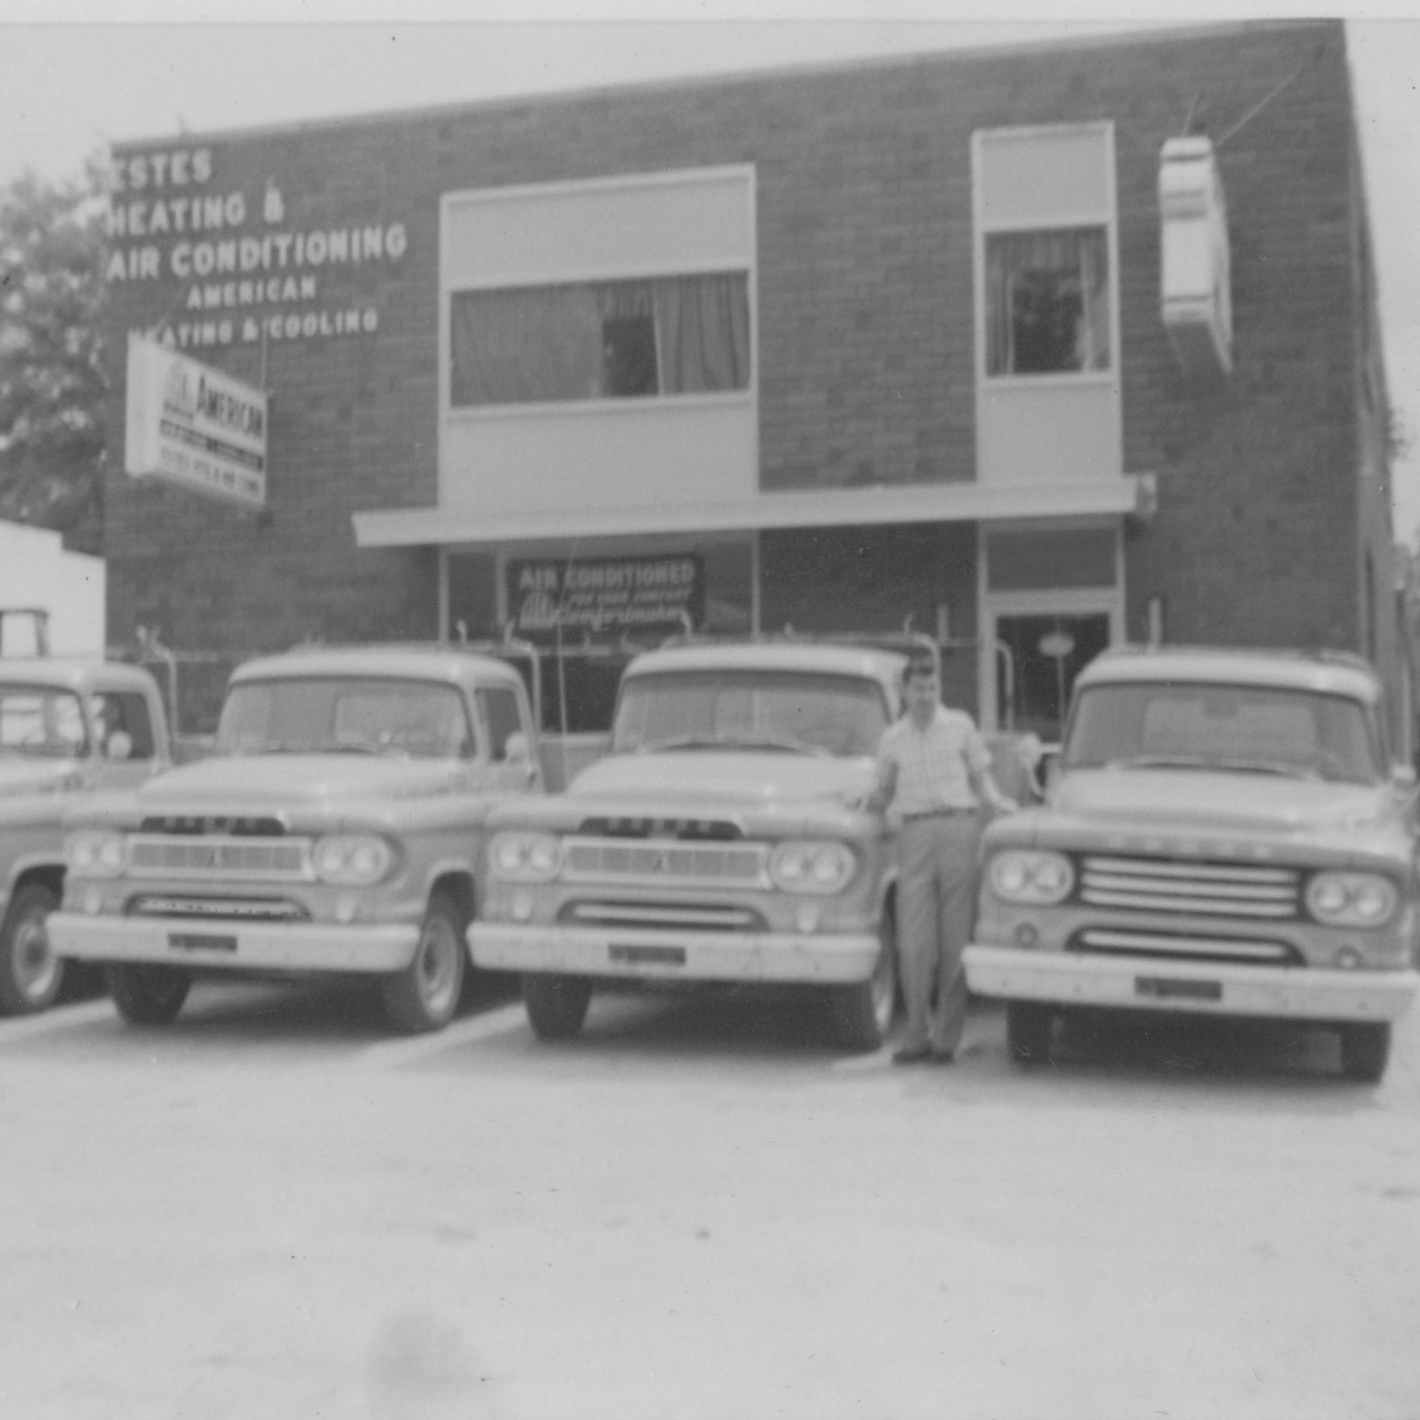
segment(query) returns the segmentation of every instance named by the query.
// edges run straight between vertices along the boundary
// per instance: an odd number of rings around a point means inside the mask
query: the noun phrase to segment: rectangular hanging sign
[[[268,401],[266,393],[146,337],[131,333],[128,342],[125,444],[125,469],[133,478],[153,478],[247,507],[262,508],[266,500]]]

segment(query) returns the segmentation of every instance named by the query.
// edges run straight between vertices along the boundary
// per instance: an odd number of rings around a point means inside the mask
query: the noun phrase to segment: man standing
[[[1001,793],[990,773],[990,756],[970,714],[942,705],[937,665],[928,655],[913,655],[905,672],[906,715],[884,733],[879,749],[877,783],[866,804],[898,826],[897,927],[901,981],[907,1012],[905,1036],[893,1059],[900,1064],[929,1060],[948,1063],[953,1059],[965,1025],[967,990],[961,959],[974,919],[982,798],[1002,812],[1016,809],[1016,803]],[[934,981],[937,985],[935,1007],[931,1004]]]

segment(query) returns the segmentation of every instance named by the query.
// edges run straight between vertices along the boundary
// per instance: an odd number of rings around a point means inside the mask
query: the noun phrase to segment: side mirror
[[[503,758],[505,762],[515,765],[526,765],[530,763],[531,756],[529,742],[527,736],[519,731],[509,734],[504,743]]]
[[[1415,766],[1403,763],[1398,763],[1392,766],[1392,782],[1397,789],[1403,792],[1408,792],[1415,789],[1420,779]]]
[[[104,752],[107,759],[117,761],[125,761],[132,755],[133,745],[131,737],[125,732],[120,729],[110,734],[104,746]]]

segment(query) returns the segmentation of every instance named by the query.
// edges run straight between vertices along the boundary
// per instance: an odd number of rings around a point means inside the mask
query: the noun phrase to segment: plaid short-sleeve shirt
[[[974,785],[990,768],[990,755],[972,717],[963,711],[939,705],[933,721],[925,731],[919,730],[909,715],[890,726],[881,739],[877,760],[880,777],[890,762],[897,765],[896,785],[889,811],[897,817],[941,810],[974,809],[979,805]]]

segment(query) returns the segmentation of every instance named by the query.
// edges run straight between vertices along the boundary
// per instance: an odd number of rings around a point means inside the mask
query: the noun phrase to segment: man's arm
[[[1016,801],[1002,792],[996,783],[992,774],[990,753],[978,731],[973,727],[968,751],[965,757],[966,766],[976,792],[999,813],[1015,812],[1020,807]]]

